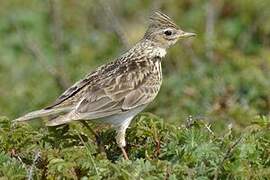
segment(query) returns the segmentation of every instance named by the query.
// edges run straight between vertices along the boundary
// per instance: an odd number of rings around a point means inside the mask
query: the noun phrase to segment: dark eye
[[[168,36],[172,35],[172,31],[168,30],[167,30],[163,33],[167,36]]]

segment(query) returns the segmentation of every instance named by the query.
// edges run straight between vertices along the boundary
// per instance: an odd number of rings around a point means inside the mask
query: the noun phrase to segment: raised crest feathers
[[[152,27],[157,27],[155,28],[162,27],[169,27],[178,28],[178,26],[174,23],[172,19],[165,14],[158,11],[154,12],[150,17],[150,22],[149,26]]]

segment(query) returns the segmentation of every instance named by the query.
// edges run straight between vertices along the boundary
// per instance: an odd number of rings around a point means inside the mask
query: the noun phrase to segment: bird
[[[112,125],[116,131],[116,143],[122,151],[124,158],[128,160],[128,156],[125,150],[126,142],[125,137],[126,131],[132,120],[135,116],[146,108],[148,104],[152,102],[156,97],[160,89],[162,82],[162,72],[161,63],[167,52],[167,49],[175,44],[179,39],[197,35],[195,33],[187,32],[178,27],[170,17],[160,11],[156,11],[150,17],[148,27],[143,37],[131,48],[117,58],[110,62],[99,67],[88,74],[65,91],[51,105],[40,110],[36,110],[14,120],[16,122],[21,122],[43,117],[49,117],[46,126],[56,126],[76,121],[88,121]]]

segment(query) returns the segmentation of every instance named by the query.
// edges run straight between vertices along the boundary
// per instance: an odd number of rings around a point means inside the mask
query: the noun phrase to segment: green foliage
[[[1,119],[0,134],[1,143],[0,154],[0,176],[12,179],[22,179],[28,175],[32,167],[32,177],[39,178],[45,177],[55,179],[60,178],[75,179],[79,178],[104,179],[136,179],[140,178],[147,179],[162,179],[166,178],[173,179],[207,179],[220,178],[224,179],[233,177],[237,179],[244,177],[249,179],[266,178],[270,176],[270,158],[269,154],[270,140],[270,120],[266,117],[259,117],[255,119],[253,124],[245,128],[242,133],[237,133],[233,128],[229,127],[224,130],[224,134],[219,135],[212,131],[210,125],[206,121],[189,119],[186,124],[171,124],[150,114],[143,114],[137,118],[130,129],[128,130],[127,137],[128,144],[126,148],[130,158],[130,161],[123,160],[120,150],[116,147],[112,130],[105,128],[99,133],[105,149],[105,153],[99,153],[99,149],[92,135],[87,135],[87,129],[74,123],[69,126],[59,127],[51,129],[37,128],[36,129],[27,124],[13,125],[5,118]],[[50,140],[55,139],[54,143]]]
[[[34,179],[46,178],[51,179],[88,179],[140,179],[267,179],[270,175],[269,127],[270,105],[270,47],[270,17],[270,0],[220,0],[216,1],[190,0],[151,1],[135,0],[126,1],[122,0],[105,1],[112,10],[120,29],[114,29],[114,17],[109,17],[104,11],[104,4],[96,1],[75,1],[53,0],[43,1],[23,0],[7,0],[0,3],[0,116],[0,144],[0,179],[24,179],[31,174]],[[159,8],[173,18],[182,29],[199,34],[195,38],[183,40],[170,49],[163,63],[163,85],[157,99],[145,110],[154,114],[140,114],[127,133],[127,149],[131,161],[124,161],[114,139],[115,133],[112,129],[96,127],[104,146],[105,152],[102,152],[93,135],[78,123],[48,129],[38,122],[12,125],[11,120],[27,112],[49,105],[64,89],[93,69],[115,57],[125,49],[117,31],[123,32],[130,46],[142,37],[145,30],[147,18],[153,8]],[[209,11],[212,4],[214,16],[213,33],[209,32]],[[191,120],[190,115],[199,120]]]

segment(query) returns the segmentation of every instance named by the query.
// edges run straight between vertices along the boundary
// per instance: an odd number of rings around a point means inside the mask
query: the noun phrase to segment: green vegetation
[[[113,131],[101,130],[101,137],[105,146],[105,153],[98,153],[93,137],[87,131],[74,123],[69,126],[39,130],[37,130],[29,125],[18,125],[12,127],[9,120],[5,119],[1,120],[1,150],[0,158],[1,166],[0,175],[11,179],[22,178],[28,175],[31,168],[35,179],[46,177],[50,179],[63,178],[71,178],[75,179],[79,178],[88,177],[96,179],[110,178],[115,179],[136,179],[140,178],[147,179],[192,179],[196,178],[203,179],[238,178],[257,179],[270,177],[270,159],[269,155],[270,139],[270,135],[269,131],[270,121],[264,117],[256,119],[256,123],[244,129],[241,134],[236,133],[231,127],[227,128],[222,136],[217,136],[204,121],[189,119],[185,125],[171,125],[162,120],[147,114],[143,114],[134,122],[132,127],[128,132],[128,144],[127,149],[131,160],[127,161],[123,160],[113,138]]]
[[[7,0],[0,3],[0,129],[0,179],[24,179],[29,176],[34,179],[64,179],[140,179],[267,179],[270,175],[270,53],[270,0],[232,0],[193,0],[145,1],[124,0],[104,1],[69,1]],[[96,67],[108,61],[133,44],[143,35],[149,14],[155,7],[168,14],[185,30],[198,33],[196,38],[182,41],[170,50],[163,64],[164,79],[162,88],[155,102],[151,104],[145,112],[136,117],[127,133],[127,150],[131,161],[125,161],[115,143],[113,129],[91,124],[99,134],[106,152],[98,148],[93,135],[79,123],[72,123],[66,126],[46,128],[39,120],[26,124],[12,124],[11,120],[25,113],[48,105],[68,86]]]

